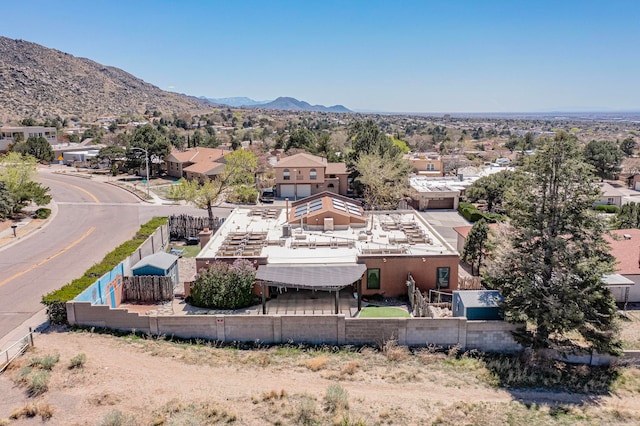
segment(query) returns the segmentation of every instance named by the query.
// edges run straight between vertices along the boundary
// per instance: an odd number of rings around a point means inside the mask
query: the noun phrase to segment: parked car
[[[271,188],[265,188],[260,190],[259,200],[264,203],[270,203],[274,202],[275,198],[275,193],[273,189]]]

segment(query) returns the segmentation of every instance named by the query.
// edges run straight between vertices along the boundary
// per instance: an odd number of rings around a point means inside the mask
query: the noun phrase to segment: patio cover
[[[287,265],[260,265],[257,270],[256,279],[269,282],[273,285],[292,288],[309,289],[329,291],[334,291],[350,285],[361,278],[366,270],[366,265],[362,264],[309,264]]]

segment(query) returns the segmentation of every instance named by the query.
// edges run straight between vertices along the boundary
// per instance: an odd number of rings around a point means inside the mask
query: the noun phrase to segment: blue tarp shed
[[[498,290],[468,290],[466,291],[453,291],[452,309],[454,317],[465,317],[469,320],[500,320],[504,318],[500,306],[504,299]]]
[[[131,268],[134,276],[148,275],[163,276],[170,276],[175,284],[179,283],[178,268],[178,256],[163,252],[158,252],[142,259]]]

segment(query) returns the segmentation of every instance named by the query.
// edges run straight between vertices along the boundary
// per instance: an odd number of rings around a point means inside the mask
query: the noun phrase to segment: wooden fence
[[[412,312],[414,317],[424,317],[429,316],[428,304],[424,297],[420,292],[420,290],[416,287],[416,283],[411,274],[408,274],[407,282],[406,282],[408,289],[408,296],[409,302],[412,308]]]
[[[161,276],[130,276],[124,277],[123,290],[123,302],[153,302],[168,301],[172,300],[174,295],[173,288],[173,282],[171,277]]]
[[[203,229],[208,228],[214,232],[220,227],[224,220],[223,218],[214,217],[210,224],[209,217],[193,216],[183,214],[181,215],[174,215],[170,216],[168,222],[169,232],[171,240],[178,240],[196,237]]]

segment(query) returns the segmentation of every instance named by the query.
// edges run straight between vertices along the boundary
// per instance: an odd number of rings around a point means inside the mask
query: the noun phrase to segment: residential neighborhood
[[[637,82],[640,3],[628,2],[429,2],[410,0],[400,6],[390,2],[130,2],[125,7],[28,0],[4,3],[0,57],[0,426],[36,425],[158,426],[183,425],[640,425],[640,86]]]

